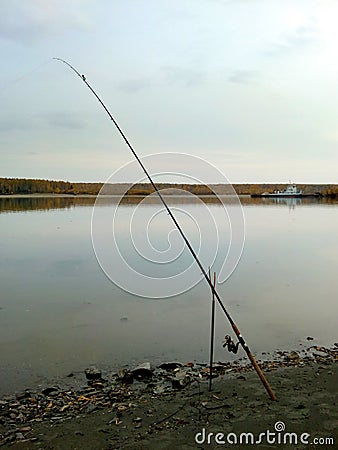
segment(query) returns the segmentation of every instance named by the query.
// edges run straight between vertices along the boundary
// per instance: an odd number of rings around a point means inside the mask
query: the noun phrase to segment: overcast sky
[[[85,85],[64,64],[51,59],[56,56],[65,59],[75,66],[97,90],[141,156],[161,152],[185,152],[204,158],[216,166],[233,182],[280,182],[337,183],[338,105],[338,2],[333,0],[46,0],[0,0],[0,47],[1,51],[0,96],[0,176],[59,179],[75,181],[105,181],[115,170],[132,159],[129,151]]]

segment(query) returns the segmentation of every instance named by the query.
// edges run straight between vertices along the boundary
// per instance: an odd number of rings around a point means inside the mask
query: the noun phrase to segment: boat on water
[[[294,184],[289,184],[286,189],[279,191],[281,190],[275,190],[272,192],[265,192],[261,194],[252,194],[251,197],[258,197],[279,198],[292,198],[313,197],[319,197],[320,195],[319,193],[311,194],[303,194],[302,190],[298,189],[296,185]]]

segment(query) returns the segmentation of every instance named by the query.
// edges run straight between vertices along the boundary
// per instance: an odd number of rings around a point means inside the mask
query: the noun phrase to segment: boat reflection
[[[302,198],[291,198],[275,197],[273,198],[263,198],[263,202],[261,203],[268,204],[272,204],[281,205],[279,206],[286,205],[291,211],[291,209],[295,209],[297,205],[299,205],[298,206],[302,204],[303,200]]]

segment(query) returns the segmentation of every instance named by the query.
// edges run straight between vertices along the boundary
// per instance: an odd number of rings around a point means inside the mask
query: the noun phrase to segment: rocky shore
[[[144,449],[241,448],[247,448],[249,443],[244,439],[254,439],[254,446],[261,448],[288,448],[282,439],[291,438],[284,433],[293,433],[292,439],[298,439],[289,448],[334,448],[338,441],[337,376],[335,364],[338,358],[338,344],[330,348],[311,346],[304,352],[277,352],[276,358],[260,364],[277,396],[277,402],[271,401],[256,374],[248,364],[244,366],[238,361],[231,363],[218,362],[214,367],[211,393],[208,388],[210,370],[206,364],[167,362],[154,369],[149,362],[134,368],[125,367],[117,373],[104,373],[98,368],[89,366],[83,374],[68,374],[67,383],[47,386],[40,390],[28,389],[0,399],[0,447],[15,449]]]

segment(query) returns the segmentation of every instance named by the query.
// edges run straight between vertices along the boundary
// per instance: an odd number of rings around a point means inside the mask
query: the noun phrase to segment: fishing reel
[[[223,348],[227,348],[229,352],[231,352],[235,354],[237,354],[239,345],[240,344],[239,340],[235,345],[235,343],[231,337],[230,335],[226,335],[223,342]]]

